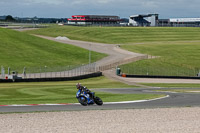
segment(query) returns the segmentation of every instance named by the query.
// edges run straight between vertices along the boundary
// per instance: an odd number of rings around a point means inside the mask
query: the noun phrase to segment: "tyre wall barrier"
[[[0,79],[0,83],[4,83],[15,82],[40,82],[55,81],[67,81],[78,80],[90,78],[102,76],[102,72],[96,72],[94,73],[88,74],[79,76],[69,77],[62,77],[58,78],[60,77],[52,78],[37,78],[17,79],[14,80],[10,79]]]

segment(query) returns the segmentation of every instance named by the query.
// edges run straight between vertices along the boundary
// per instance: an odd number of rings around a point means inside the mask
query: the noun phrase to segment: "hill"
[[[60,36],[65,36],[71,39],[76,40],[81,40],[95,42],[107,43],[116,44],[127,44],[132,43],[153,42],[157,42],[178,41],[183,41],[200,40],[200,33],[199,28],[177,27],[86,27],[64,26],[52,26],[52,27],[35,30],[31,31],[27,31],[28,33],[37,34],[55,37]]]
[[[72,39],[91,41],[98,42],[116,44],[121,44],[121,47],[130,51],[147,54],[160,57],[155,59],[147,60],[140,61],[125,65],[123,65],[123,72],[129,73],[133,73],[138,72],[141,74],[166,75],[188,75],[195,76],[200,69],[200,63],[199,59],[200,55],[199,51],[200,47],[200,32],[199,28],[191,27],[73,27],[69,26],[59,27],[56,26],[45,29],[41,29],[33,31],[28,32],[38,34],[50,36],[56,36],[61,35],[66,36]]]
[[[88,62],[89,51],[75,46],[59,43],[43,39],[30,35],[29,34],[16,31],[13,30],[0,28],[0,66],[15,68],[32,67],[42,67],[47,66],[52,67],[61,66],[74,65],[87,64]],[[92,52],[92,62],[93,62],[102,58],[106,56],[106,55],[94,52]]]

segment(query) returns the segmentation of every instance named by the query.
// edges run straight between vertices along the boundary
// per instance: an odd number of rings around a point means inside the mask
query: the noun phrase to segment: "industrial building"
[[[119,24],[120,22],[120,17],[118,16],[113,16],[97,15],[73,15],[75,16],[71,16],[73,17],[68,19],[68,24],[77,25],[112,25]]]
[[[158,22],[158,14],[149,14],[145,15],[133,15],[129,17],[129,25],[132,26],[157,26]]]

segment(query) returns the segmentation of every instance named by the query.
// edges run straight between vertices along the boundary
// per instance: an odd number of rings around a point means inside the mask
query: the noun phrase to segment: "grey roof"
[[[154,15],[157,16],[159,14],[137,14],[139,15],[134,15],[130,16],[131,18],[140,17],[149,17]]]

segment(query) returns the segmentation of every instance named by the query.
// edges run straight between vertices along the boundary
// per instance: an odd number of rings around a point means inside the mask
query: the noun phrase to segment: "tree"
[[[11,15],[7,15],[9,16],[6,16],[5,21],[10,21],[8,22],[16,21]]]

